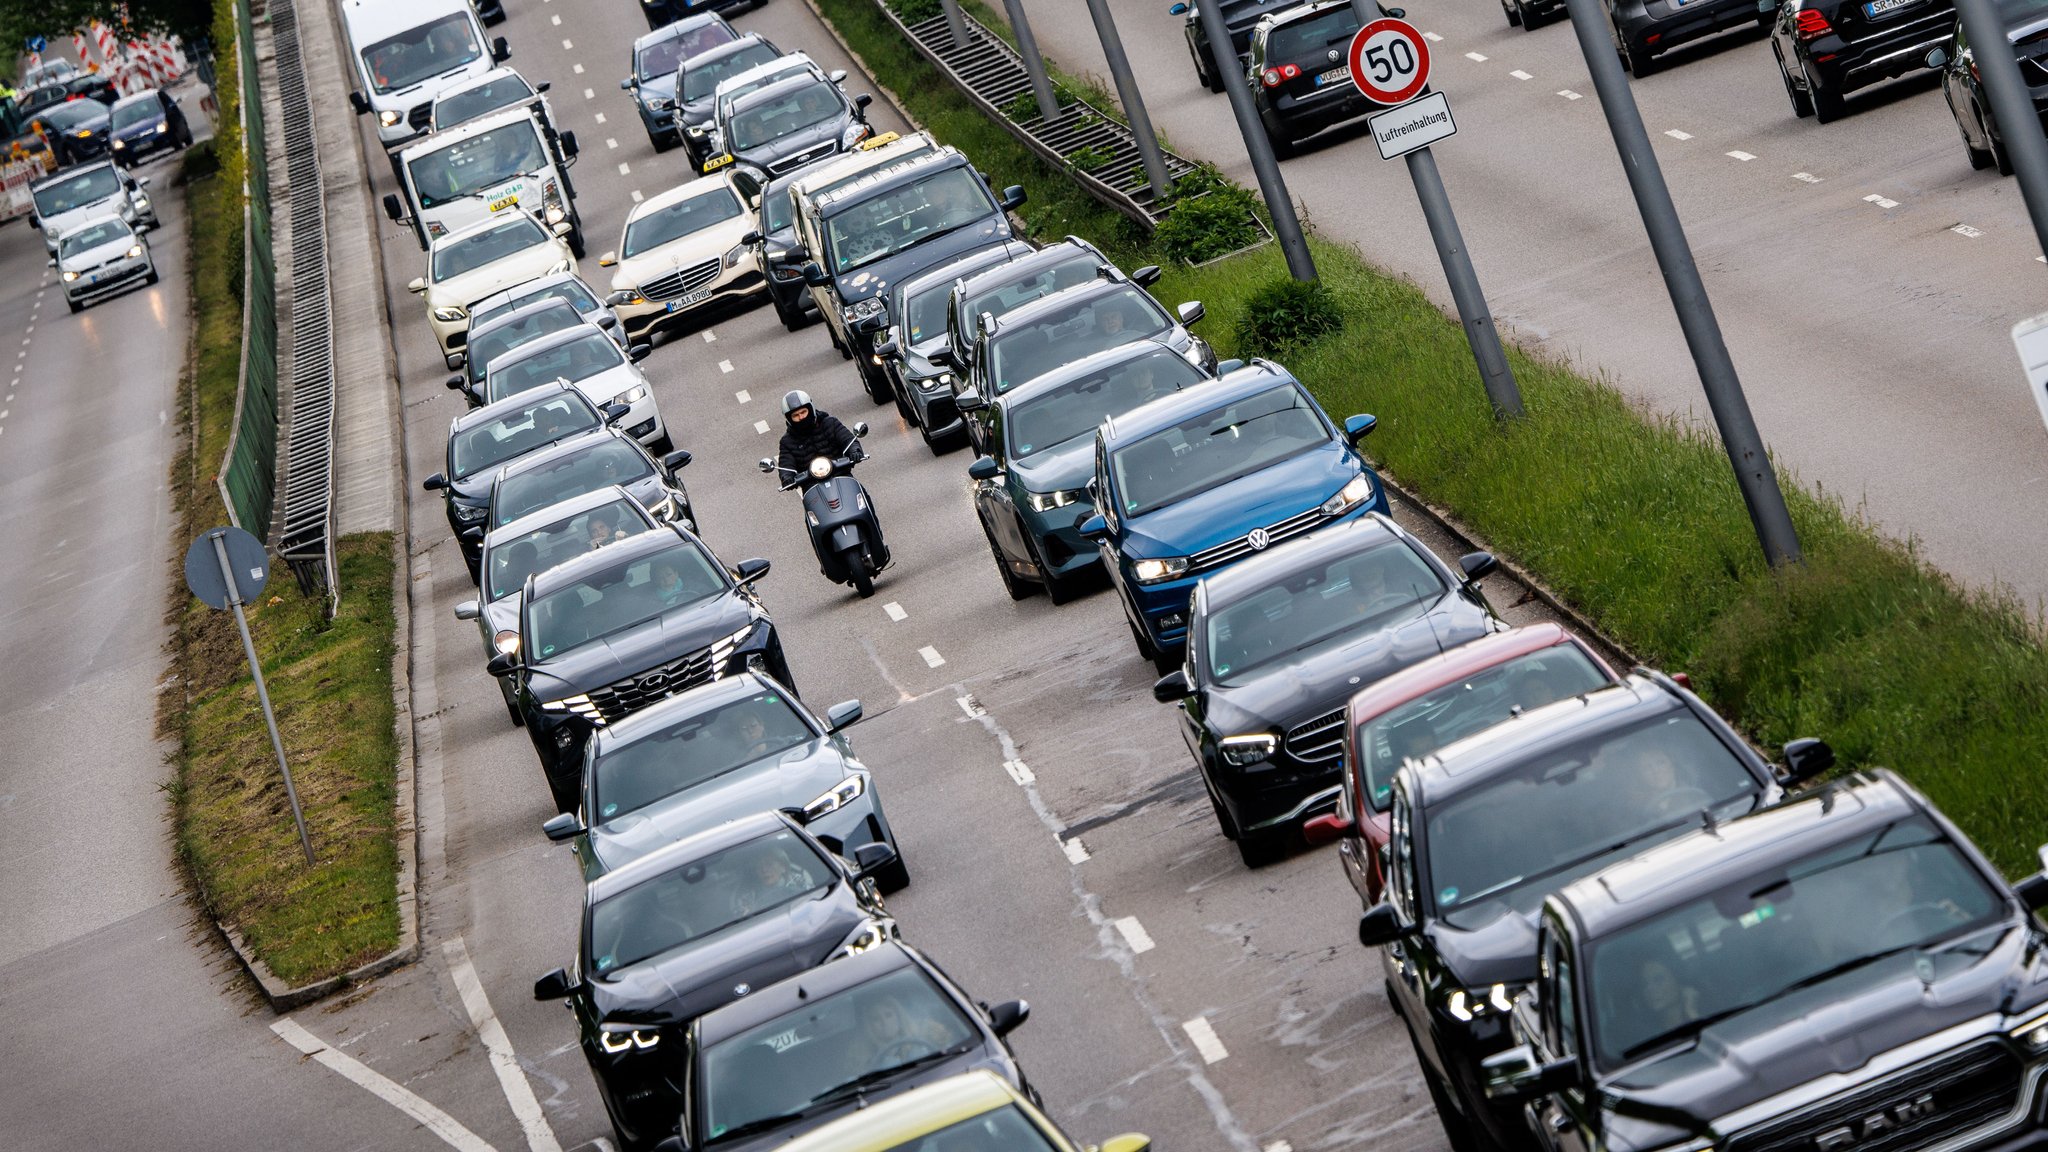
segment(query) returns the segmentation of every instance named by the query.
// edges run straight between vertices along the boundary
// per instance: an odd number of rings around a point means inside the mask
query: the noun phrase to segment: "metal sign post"
[[[185,576],[191,592],[214,609],[232,609],[250,667],[272,745],[282,774],[297,831],[309,867],[316,863],[264,680],[243,609],[247,597],[260,595],[267,581],[269,562],[262,542],[240,528],[227,527],[210,530],[194,541],[185,558]]]
[[[1233,49],[1233,44],[1217,0],[1195,0],[1199,15],[1217,61],[1221,79],[1243,139],[1290,273],[1296,281],[1306,282],[1318,279],[1316,269],[1269,139],[1255,109],[1244,71]]]
[[[942,10],[945,17],[952,47],[962,50],[968,46],[968,34],[958,0],[942,0]]]
[[[1497,418],[1521,417],[1525,409],[1429,145],[1457,131],[1445,93],[1426,94],[1430,68],[1429,44],[1413,26],[1399,19],[1381,18],[1365,23],[1352,40],[1348,57],[1352,81],[1368,99],[1392,108],[1371,117],[1368,122],[1383,159],[1404,157],[1487,395]]]

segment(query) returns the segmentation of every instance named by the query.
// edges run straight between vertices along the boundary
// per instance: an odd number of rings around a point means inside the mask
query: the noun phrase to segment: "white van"
[[[378,138],[388,150],[427,130],[433,98],[443,90],[488,71],[509,57],[509,49],[503,37],[487,42],[473,0],[342,0],[341,11],[350,46],[351,65],[360,87],[349,95],[357,115],[376,113]]]
[[[398,152],[396,165],[402,193],[385,195],[384,208],[390,219],[413,226],[423,249],[439,237],[508,210],[523,209],[539,217],[547,227],[567,220],[571,227],[567,240],[579,258],[583,252],[583,236],[568,170],[578,153],[574,131],[556,133],[529,104],[481,116],[428,136]]]

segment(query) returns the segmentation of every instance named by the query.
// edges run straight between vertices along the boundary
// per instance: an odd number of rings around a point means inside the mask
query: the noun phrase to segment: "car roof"
[[[344,0],[340,6],[355,49],[367,48],[396,33],[413,29],[438,18],[472,9],[472,0]]]
[[[1108,277],[1100,271],[1094,278],[1031,300],[1011,310],[996,320],[996,327],[988,336],[998,338],[1014,325],[1028,324],[1042,315],[1054,313],[1095,296],[1106,296],[1135,285],[1120,273]]]
[[[737,98],[732,105],[732,112],[736,114],[803,89],[822,86],[837,93],[837,87],[821,77],[806,70],[773,82]]]
[[[730,76],[721,78],[713,93],[713,99],[717,98],[729,88],[737,88],[749,84],[762,76],[776,73],[803,70],[814,70],[821,78],[824,72],[808,54],[800,50],[786,51],[770,60],[752,66]]]
[[[98,160],[90,161],[65,167],[31,184],[32,189],[38,188],[57,183],[96,169],[104,168],[118,170],[114,161],[108,158],[103,158]]]
[[[554,296],[549,296],[543,299],[531,301],[489,318],[484,325],[472,329],[469,336],[472,341],[501,327],[524,320],[538,314],[557,308],[566,308],[580,317],[581,315],[570,301]]]
[[[486,367],[487,372],[501,363],[509,365],[546,351],[583,339],[595,334],[616,348],[616,343],[597,325],[579,319],[576,324],[536,338],[508,350],[492,360]],[[575,310],[565,301],[555,300],[551,303]],[[517,313],[525,313],[529,308],[521,308]]]
[[[857,148],[850,152],[835,154],[794,174],[802,177],[802,183],[796,190],[808,195],[826,186],[871,170],[892,165],[900,161],[938,151],[942,148],[928,132],[918,131],[873,148]]]
[[[1003,1079],[987,1069],[973,1069],[873,1103],[778,1145],[780,1152],[886,1152],[906,1146],[937,1131],[1009,1105],[1021,1104],[1023,1097]],[[1054,1148],[1067,1148],[1064,1140],[1054,1142]]]
[[[1153,402],[1123,416],[1105,420],[1101,432],[1106,446],[1113,450],[1120,445],[1143,437],[1199,414],[1219,408],[1282,384],[1300,385],[1286,369],[1263,359],[1254,359],[1248,364],[1220,377],[1211,385],[1197,389],[1189,389]],[[1061,293],[1045,299],[1055,299],[1066,294]]]
[[[459,414],[452,420],[451,435],[467,428],[492,421],[508,413],[521,411],[537,405],[553,396],[571,395],[589,407],[594,408],[573,386],[559,381],[553,381],[521,392],[488,405]]]
[[[1605,660],[1561,625],[1545,621],[1481,637],[1387,676],[1353,695],[1349,704],[1351,724],[1361,724],[1421,696],[1469,678],[1485,670],[1549,648],[1569,645],[1583,650],[1595,664],[1618,682],[1619,678]]]
[[[1309,3],[1301,4],[1261,15],[1253,29],[1253,35],[1260,36],[1274,28],[1319,14],[1330,9],[1351,6],[1351,0],[1313,0]]]
[[[1553,749],[1592,735],[1634,725],[1656,717],[1689,711],[1685,701],[1646,676],[1632,675],[1617,684],[1546,705],[1452,743],[1402,768],[1404,773],[1413,772],[1415,803],[1425,808],[1489,783],[1493,778]]]
[[[747,997],[722,1006],[698,1018],[693,1027],[699,1053],[710,1046],[804,1006],[808,1002],[830,996],[867,981],[916,964],[908,947],[892,939],[861,953],[849,955],[753,992]]]
[[[1038,250],[1022,238],[1010,238],[982,248],[973,249],[946,263],[920,273],[901,282],[896,288],[897,295],[904,298],[939,284],[947,284],[971,276],[976,276],[991,268],[1011,264],[1035,254]]]
[[[682,70],[709,64],[748,48],[771,43],[759,32],[749,31],[741,34],[734,39],[690,56],[682,64]]]
[[[631,535],[600,548],[579,555],[528,578],[535,597],[577,582],[590,572],[624,566],[672,546],[680,540],[696,541],[694,537],[675,524],[662,525],[673,533],[673,537],[660,529]]]
[[[518,219],[524,219],[538,226],[538,220],[523,210],[514,210],[493,215],[451,231],[434,239],[433,246],[438,249],[460,239],[487,232],[499,227],[506,226]]]
[[[1846,778],[1766,809],[1669,841],[1565,886],[1553,897],[1571,908],[1588,938],[1606,935],[1709,893],[1779,862],[1791,862],[1929,809],[1924,800],[1888,770]]]
[[[1342,523],[1322,527],[1277,547],[1256,553],[1204,578],[1204,596],[1211,611],[1256,593],[1297,572],[1329,563],[1331,559],[1391,541],[1413,542],[1390,519],[1376,512]]]
[[[636,55],[643,48],[713,24],[724,23],[723,19],[714,13],[699,13],[650,31],[633,40],[633,50]]]
[[[1078,237],[1070,235],[1059,242],[1042,247],[1007,264],[986,270],[963,280],[963,295],[973,295],[1010,280],[1037,274],[1041,270],[1073,259],[1077,256],[1092,256],[1102,264],[1115,266],[1091,244]]]
[[[529,104],[519,103],[462,121],[427,136],[402,150],[401,159],[408,159],[428,154],[461,143],[498,128],[521,121],[535,121]],[[494,216],[486,219],[498,219]]]
[[[707,710],[765,691],[781,692],[802,714],[810,715],[792,692],[766,677],[750,670],[708,682],[672,695],[633,712],[600,733],[601,751],[607,752],[663,732],[678,721],[696,716]]]
[[[709,176],[703,176],[655,195],[634,206],[627,218],[627,224],[642,218],[652,212],[692,199],[713,194],[718,190],[723,189],[737,196],[729,173],[720,172]]]
[[[595,904],[646,881],[670,872],[680,866],[741,843],[797,827],[785,816],[775,811],[764,811],[731,820],[662,846],[592,880],[586,888],[586,904]]]
[[[898,163],[877,168],[814,198],[814,205],[823,213],[860,202],[941,169],[968,166],[967,158],[952,146],[942,146],[928,152],[921,152]]]
[[[110,106],[117,109],[130,105],[148,102],[158,102],[162,89],[152,88],[142,90],[119,98]]]
[[[597,489],[568,498],[530,513],[490,531],[486,537],[485,546],[489,547],[492,540],[522,535],[575,517],[598,507],[608,505],[622,499],[638,508],[638,503],[621,487],[615,485]]]
[[[495,293],[477,302],[470,310],[472,316],[496,306],[499,301],[538,293],[558,283],[573,280],[577,281],[592,298],[602,303],[602,299],[587,283],[582,281],[576,270],[572,269],[534,278]]]
[[[615,427],[606,425],[567,439],[561,440],[507,462],[499,467],[496,477],[499,481],[528,472],[546,463],[587,451],[598,446],[601,441],[617,440],[637,446],[637,442]]]
[[[534,89],[534,85],[515,69],[507,66],[499,66],[473,77],[463,80],[440,91],[433,97],[433,103],[437,104],[451,96],[456,95],[508,78],[518,78],[530,89]]]

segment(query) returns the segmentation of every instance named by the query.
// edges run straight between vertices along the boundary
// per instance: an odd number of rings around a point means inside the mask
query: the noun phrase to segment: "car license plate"
[[[667,312],[672,313],[702,302],[710,298],[713,293],[711,289],[704,289],[667,302],[665,306]]]
[[[100,279],[100,274],[96,273],[93,273],[88,275],[88,285],[96,285]]]
[[[1913,5],[1918,0],[1870,0],[1862,6],[1867,17],[1875,18]]]
[[[489,210],[494,213],[519,204],[519,195],[515,193],[510,193],[494,199],[490,204]]]
[[[1339,67],[1324,72],[1316,76],[1314,84],[1318,87],[1326,85],[1346,82],[1349,78],[1349,67]]]

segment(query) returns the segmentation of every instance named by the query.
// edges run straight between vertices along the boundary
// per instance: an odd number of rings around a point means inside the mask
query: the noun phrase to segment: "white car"
[[[648,381],[637,365],[652,350],[649,344],[635,344],[623,352],[609,334],[595,325],[581,324],[531,340],[501,354],[488,364],[482,390],[485,405],[558,380],[573,386],[601,411],[614,404],[626,407],[627,413],[609,420],[659,457],[674,448]]]
[[[57,253],[49,264],[59,269],[68,308],[74,313],[81,311],[85,305],[133,286],[155,284],[160,279],[144,234],[151,229],[147,224],[133,226],[112,215],[85,223],[62,235],[57,242]]]
[[[625,222],[619,251],[602,256],[600,266],[615,268],[610,302],[620,316],[630,340],[637,340],[688,312],[766,291],[766,282],[754,250],[744,239],[755,227],[754,216],[727,173],[697,180],[648,199],[634,208]]]
[[[471,304],[535,277],[573,270],[575,261],[565,238],[572,226],[566,219],[547,228],[521,209],[500,214],[437,238],[429,249],[429,275],[410,281],[408,290],[424,296],[430,323],[449,369],[462,366]]]

